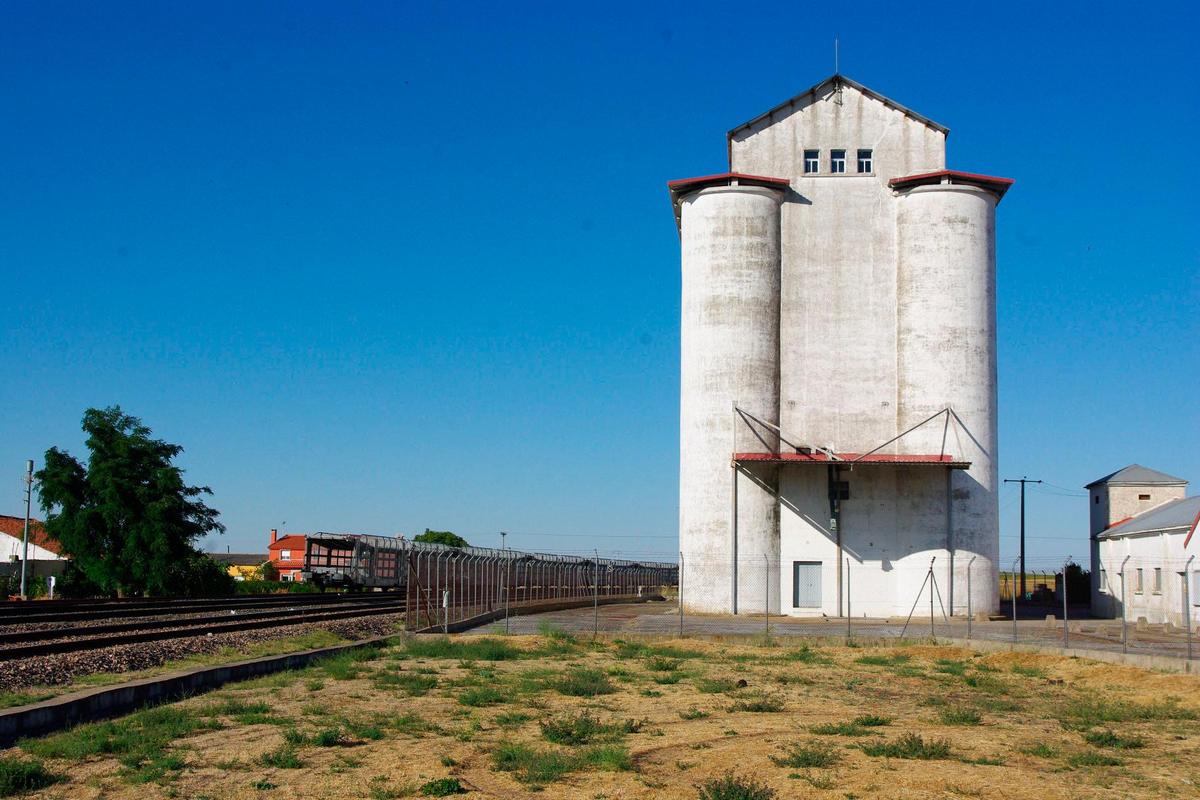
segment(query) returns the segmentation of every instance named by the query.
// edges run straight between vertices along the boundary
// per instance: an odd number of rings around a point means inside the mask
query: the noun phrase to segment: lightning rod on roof
[[[836,75],[840,73],[839,66],[839,38],[835,34],[835,69],[834,74]]]

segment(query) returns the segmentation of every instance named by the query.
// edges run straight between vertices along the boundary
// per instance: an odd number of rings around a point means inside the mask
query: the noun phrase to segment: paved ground
[[[574,609],[511,618],[508,623],[511,633],[536,633],[541,623],[548,622],[569,631],[588,632],[596,626],[600,631],[671,635],[680,632],[678,608],[674,602],[652,602],[641,604],[601,606],[594,616],[592,608]],[[765,633],[768,623],[771,636],[790,636],[845,637],[847,630],[846,619],[799,620],[785,617],[686,615],[683,621],[683,635],[751,635]],[[1118,652],[1122,650],[1120,621],[1082,619],[1070,623],[1070,646],[1075,649],[1091,649]],[[1186,657],[1187,643],[1183,632],[1165,632],[1158,625],[1139,630],[1135,624],[1129,624],[1128,653]],[[1054,647],[1063,645],[1062,622],[1048,626],[1043,615],[1040,619],[1018,619],[1016,642]],[[904,619],[854,619],[850,626],[852,636],[871,638],[899,637],[904,629]],[[1013,624],[1010,620],[971,623],[971,638],[1002,642],[1014,641]],[[968,625],[965,619],[946,620],[938,618],[933,626],[936,637],[968,638]],[[911,620],[904,635],[910,638],[930,636],[930,622],[928,616]],[[504,629],[504,621],[479,627],[479,631]],[[1200,641],[1193,641],[1194,656],[1200,659]]]

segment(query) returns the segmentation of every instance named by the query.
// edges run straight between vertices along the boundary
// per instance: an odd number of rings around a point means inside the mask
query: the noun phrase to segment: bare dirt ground
[[[692,641],[597,641],[548,629],[538,636],[422,638],[304,670],[243,684],[142,714],[27,743],[4,754],[4,761],[35,759],[64,780],[30,795],[41,798],[390,798],[460,792],[479,797],[630,798],[698,798],[707,782],[727,776],[757,782],[764,793],[713,795],[725,798],[834,798],[1139,798],[1196,797],[1200,792],[1200,680],[1043,654],[979,654],[955,647],[815,644],[791,640],[731,645]]]

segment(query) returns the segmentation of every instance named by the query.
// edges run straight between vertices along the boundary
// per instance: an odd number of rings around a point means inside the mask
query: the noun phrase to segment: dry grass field
[[[1188,798],[1200,795],[1200,683],[1196,679],[1051,656],[989,654],[938,646],[799,646],[794,643],[721,644],[695,641],[587,641],[550,629],[535,637],[461,637],[400,640],[391,647],[333,659],[304,671],[283,674],[23,744],[0,758],[0,789],[10,794],[38,785],[28,796],[47,798],[388,798],[432,796],[758,800],[769,798]]]

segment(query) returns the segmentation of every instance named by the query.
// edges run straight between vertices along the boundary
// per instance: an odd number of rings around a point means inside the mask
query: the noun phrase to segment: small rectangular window
[[[831,150],[830,172],[834,174],[841,174],[846,172],[846,152],[843,148],[842,150]]]
[[[1099,504],[1100,500],[1100,499],[1099,495],[1095,495],[1094,498],[1094,504]]]
[[[1150,494],[1139,494],[1138,499],[1143,501],[1152,499]]]
[[[281,560],[287,561],[291,559],[291,551],[286,549],[281,551]]]
[[[1107,573],[1105,569],[1101,569],[1100,574],[1100,591],[1104,592],[1108,592],[1108,582]]]
[[[1135,582],[1134,589],[1135,593],[1142,593],[1144,584],[1143,579],[1143,568],[1137,568],[1135,572]]]
[[[1161,594],[1162,588],[1162,568],[1154,568],[1154,585],[1153,590],[1155,594]]]
[[[804,174],[818,173],[819,169],[819,150],[804,150]]]
[[[871,173],[873,170],[873,163],[872,150],[868,149],[859,149],[857,152],[857,169],[858,173]]]

